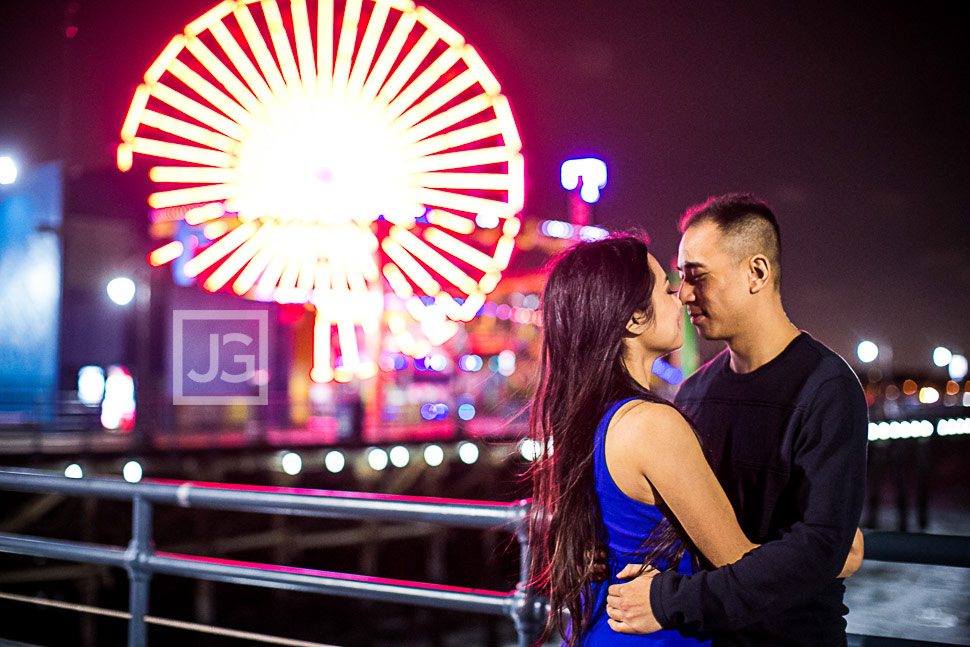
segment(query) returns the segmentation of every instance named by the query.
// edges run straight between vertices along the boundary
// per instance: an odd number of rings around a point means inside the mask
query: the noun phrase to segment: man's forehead
[[[702,267],[719,261],[731,256],[731,241],[723,235],[718,226],[712,222],[701,222],[688,228],[682,236],[678,250],[678,265],[681,269]]]

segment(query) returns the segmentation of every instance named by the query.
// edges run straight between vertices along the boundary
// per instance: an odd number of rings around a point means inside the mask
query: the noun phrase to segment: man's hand
[[[650,604],[650,589],[653,579],[659,572],[650,566],[640,575],[641,565],[629,564],[617,575],[621,579],[636,578],[627,583],[609,586],[607,602],[608,624],[614,631],[627,634],[648,634],[662,629],[653,614]]]

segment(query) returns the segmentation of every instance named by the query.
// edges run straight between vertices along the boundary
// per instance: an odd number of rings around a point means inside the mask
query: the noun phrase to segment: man
[[[674,572],[652,573],[610,588],[608,603],[611,627],[622,633],[647,633],[664,628],[695,636],[713,633],[714,645],[799,645],[819,647],[846,645],[842,580],[837,579],[853,542],[863,502],[868,419],[865,399],[858,379],[841,357],[790,323],[781,301],[781,246],[777,222],[769,207],[749,193],[718,196],[688,210],[681,219],[678,264],[682,279],[680,298],[702,337],[726,341],[727,347],[683,384],[675,401],[693,420],[710,463],[735,510],[742,529],[752,542],[763,544],[733,564],[687,577]]]

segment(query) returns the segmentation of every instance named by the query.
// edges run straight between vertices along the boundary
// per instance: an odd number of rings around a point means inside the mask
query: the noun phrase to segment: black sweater
[[[733,373],[726,349],[684,383],[675,401],[692,418],[713,469],[734,508],[741,527],[750,540],[763,545],[733,564],[687,577],[668,571],[654,578],[650,596],[654,614],[663,627],[679,629],[684,635],[714,633],[714,645],[799,645],[821,647],[845,644],[844,585],[836,578],[846,559],[860,516],[864,496],[867,434],[867,406],[858,379],[842,358],[804,332],[776,358],[748,374]]]

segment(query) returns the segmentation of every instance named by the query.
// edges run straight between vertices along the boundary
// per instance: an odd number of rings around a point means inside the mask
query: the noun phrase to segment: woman
[[[605,611],[607,589],[623,566],[632,562],[691,574],[695,557],[702,557],[715,568],[733,562],[755,547],[742,533],[729,502],[706,461],[691,426],[672,404],[648,390],[653,362],[683,344],[682,307],[663,270],[639,237],[623,236],[578,245],[562,255],[551,270],[542,296],[543,337],[540,382],[532,403],[530,438],[551,450],[533,465],[533,578],[540,589],[550,595],[552,610],[547,629],[557,628],[569,647],[632,644],[696,646],[704,644],[667,630],[644,636],[622,635],[609,628]],[[594,555],[601,546],[607,547],[608,580],[596,583]]]

